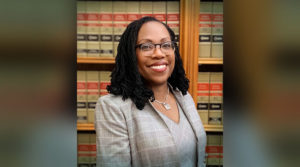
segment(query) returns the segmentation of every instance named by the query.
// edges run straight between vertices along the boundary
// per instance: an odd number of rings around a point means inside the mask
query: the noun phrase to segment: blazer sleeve
[[[95,121],[97,150],[97,167],[126,167],[131,166],[131,161],[130,148],[127,127],[124,115],[121,111],[119,106],[116,105],[111,99],[107,98],[99,98],[99,99],[96,105],[95,117]]]

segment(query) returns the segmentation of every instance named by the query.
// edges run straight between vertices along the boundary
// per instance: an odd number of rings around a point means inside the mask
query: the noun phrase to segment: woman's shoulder
[[[191,101],[189,100],[193,100],[193,99],[190,93],[187,91],[187,93],[183,96],[185,99]]]
[[[168,86],[169,86],[171,90],[178,99],[178,96],[181,100],[185,100],[189,101],[193,99],[189,92],[187,91],[186,90],[186,94],[183,95],[182,91],[181,91],[177,88],[173,88],[171,84],[169,82]]]
[[[182,97],[183,100],[188,101],[193,100],[193,99],[189,92],[187,91],[185,95],[183,95],[183,93],[177,88],[174,90],[172,90],[176,97]]]
[[[112,105],[121,106],[125,105],[129,103],[132,103],[130,99],[129,98],[124,100],[123,100],[121,95],[107,94],[107,95],[99,97],[98,102],[100,104],[107,104]]]
[[[106,101],[113,100],[117,100],[123,98],[119,95],[117,95],[111,94],[109,92],[109,94],[99,97],[98,101]]]
[[[98,100],[98,101],[96,105],[96,115],[102,114],[106,114],[105,113],[111,116],[112,115],[117,115],[122,117],[125,116],[125,117],[130,116],[130,114],[132,110],[135,106],[131,99],[129,98],[123,100],[121,95],[117,95],[110,94],[103,96],[101,96]]]

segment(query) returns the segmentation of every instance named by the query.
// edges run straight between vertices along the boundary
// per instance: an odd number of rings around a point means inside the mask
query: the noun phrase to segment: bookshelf
[[[77,130],[80,131],[95,131],[95,128],[93,123],[77,123]]]
[[[100,57],[98,58],[94,57],[96,58],[92,57],[85,57],[83,58],[77,58],[77,64],[113,64],[115,63],[115,59],[113,58],[107,58],[103,57],[102,58]]]
[[[223,125],[204,125],[204,128],[206,132],[223,132]]]
[[[201,65],[206,64],[210,64],[223,65],[223,59],[221,58],[199,58],[198,60],[198,64]]]
[[[77,126],[77,130],[80,131],[95,131],[95,128],[93,123],[78,123]],[[223,126],[221,125],[204,125],[205,130],[208,132],[223,132]]]

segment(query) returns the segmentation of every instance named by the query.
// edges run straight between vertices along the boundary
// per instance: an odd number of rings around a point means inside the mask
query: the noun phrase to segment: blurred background
[[[71,166],[76,166],[77,137],[76,132],[76,40],[76,1],[62,0],[31,0],[19,1],[13,0],[11,1],[1,1],[0,10],[0,18],[1,22],[0,31],[0,45],[1,49],[0,72],[0,158],[1,166],[21,166],[25,167],[44,166],[60,166],[64,167]]]
[[[45,166],[76,166],[77,161],[76,98],[76,1],[66,0],[31,0],[21,1],[11,0],[1,2],[0,11],[0,18],[1,22],[0,35],[1,58],[0,63],[0,158],[1,166],[20,166],[24,167]],[[300,12],[299,8],[300,2],[289,0],[285,1],[255,0],[248,1],[226,0],[224,4],[224,166],[298,166],[300,151],[300,125],[300,87]]]
[[[299,106],[300,98],[300,18],[300,12],[298,9],[300,2],[296,1],[245,1],[229,0],[224,2],[224,65],[225,69],[224,88],[224,166],[298,166],[300,154],[300,133],[299,129],[300,121],[300,110]]]

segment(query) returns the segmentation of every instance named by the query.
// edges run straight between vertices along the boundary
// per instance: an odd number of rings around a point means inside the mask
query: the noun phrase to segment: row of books
[[[206,166],[209,167],[219,167],[223,166],[223,135],[221,134],[207,134],[207,138],[206,155]]]
[[[77,134],[77,159],[78,167],[96,167],[96,157],[97,151],[96,144],[96,134],[94,133],[82,133],[82,132]]]
[[[223,123],[223,72],[200,72],[198,73],[197,94],[197,109],[203,124],[220,125],[224,124]]]
[[[142,17],[147,16],[152,16],[161,21],[169,25],[170,27],[175,33],[177,42],[179,35],[179,1],[77,1],[77,57],[114,57],[117,53],[117,48],[121,36],[129,23]]]
[[[77,134],[78,148],[77,146],[78,154],[78,167],[95,167],[96,165],[96,156],[97,152],[96,143],[96,134],[93,132],[88,132],[90,133],[84,132],[80,132]],[[205,158],[207,167],[214,166],[222,166],[223,164],[223,135],[221,134],[207,134],[207,139],[206,154]]]
[[[223,2],[200,2],[199,21],[199,58],[223,58]]]
[[[111,71],[77,71],[77,122],[82,123],[93,123],[94,121],[94,114],[96,103],[99,97],[108,94],[106,88],[110,83],[110,79]]]

